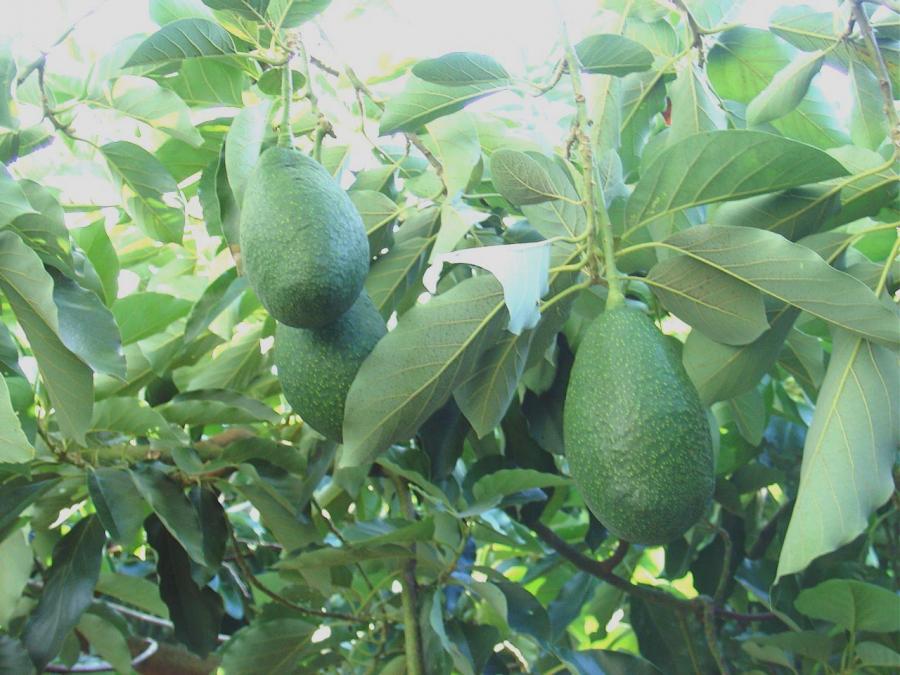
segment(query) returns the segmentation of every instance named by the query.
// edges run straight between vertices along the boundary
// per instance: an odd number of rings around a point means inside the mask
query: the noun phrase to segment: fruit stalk
[[[565,54],[564,56],[571,81],[576,109],[576,118],[573,133],[578,142],[581,155],[585,205],[587,214],[589,265],[590,276],[595,282],[598,278],[597,261],[594,251],[598,234],[602,248],[609,291],[607,303],[607,311],[625,303],[621,278],[615,264],[615,250],[612,229],[601,185],[594,182],[594,163],[591,142],[585,130],[588,125],[587,106],[581,79],[579,60],[570,40],[561,7],[557,1],[557,8],[560,18],[560,32]]]
[[[291,126],[291,102],[293,94],[292,75],[290,64],[290,58],[288,58],[284,66],[282,78],[282,120],[278,137],[278,145],[282,147],[289,148],[293,147],[293,138]]]

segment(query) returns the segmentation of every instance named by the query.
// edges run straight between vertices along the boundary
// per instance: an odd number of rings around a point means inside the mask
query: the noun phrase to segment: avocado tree
[[[483,52],[459,52],[365,68],[331,43],[322,18],[365,23],[391,3],[317,0],[148,0],[156,32],[125,36],[100,55],[78,37],[83,16],[37,56],[0,41],[0,535],[0,672],[243,673],[880,673],[900,666],[900,524],[894,467],[900,434],[898,124],[900,9],[894,0],[837,2],[827,13],[788,1],[759,29],[739,22],[741,3],[718,0],[604,0],[589,23],[575,22],[557,7],[556,48],[542,63],[520,71]]]

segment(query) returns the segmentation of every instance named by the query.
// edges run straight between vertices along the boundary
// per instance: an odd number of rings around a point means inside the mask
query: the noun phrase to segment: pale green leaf
[[[191,309],[191,302],[167,294],[148,292],[140,292],[123,297],[113,304],[112,311],[121,332],[123,345],[128,345],[156,334],[168,327],[176,320],[186,315]]]
[[[831,360],[817,400],[817,405],[805,442],[798,494],[779,560],[777,578],[802,571],[816,558],[830,552],[851,541],[866,529],[870,515],[890,497],[894,489],[891,472],[896,456],[896,442],[900,434],[900,368],[896,354],[887,349],[840,329],[833,329],[834,339]]]
[[[693,134],[726,128],[726,115],[709,89],[702,72],[691,62],[680,69],[674,82],[671,86],[670,93],[672,104],[672,112],[668,143],[671,144]]]
[[[26,539],[25,530],[20,530],[11,533],[0,542],[0,567],[3,571],[4,582],[0,587],[0,625],[7,626],[15,611],[17,605],[31,575],[34,562],[32,549]],[[0,673],[4,665],[0,661]]]
[[[112,623],[95,614],[85,613],[78,622],[77,627],[78,632],[89,642],[92,648],[98,655],[115,668],[117,672],[124,673],[134,672],[131,667],[132,657],[125,635],[121,630]]]
[[[268,7],[268,16],[277,29],[294,28],[313,18],[327,8],[332,0],[271,0]]]
[[[235,196],[238,205],[242,203],[243,192],[251,173],[257,162],[268,127],[268,118],[274,102],[270,99],[266,99],[256,105],[247,107],[240,111],[232,123],[226,136],[225,147],[225,166],[228,182]]]
[[[812,588],[802,590],[795,600],[795,606],[801,613],[814,619],[829,621],[852,633],[864,632],[893,633],[900,631],[900,597],[892,590],[854,579],[830,579]]]
[[[561,186],[556,185],[542,163],[528,153],[512,149],[500,148],[492,153],[490,160],[491,179],[498,192],[511,203],[517,206],[538,204],[553,200],[571,200],[571,190],[565,190],[566,184],[572,185],[567,181]]]
[[[678,256],[661,261],[654,266],[645,280],[667,308],[681,319],[717,342],[733,345],[747,344],[756,340],[768,327],[762,293],[739,280],[690,257]]]
[[[884,111],[880,88],[876,76],[864,65],[851,59],[849,71],[851,84],[852,102],[850,113],[850,129],[851,137],[854,143],[868,149],[875,150],[886,140],[889,130],[889,126]]]
[[[177,63],[185,59],[204,57],[221,57],[235,53],[235,46],[231,37],[225,29],[210,20],[195,18],[186,18],[167,24],[140,44],[125,64],[126,67]]]
[[[29,461],[34,458],[35,452],[22,430],[20,422],[13,408],[5,378],[0,375],[0,463],[20,463]]]
[[[824,63],[825,57],[823,52],[817,51],[805,54],[777,73],[770,82],[749,104],[746,111],[748,126],[757,126],[781,117],[794,110],[806,94],[813,79],[818,73]]]
[[[442,165],[442,178],[448,194],[452,196],[464,190],[470,181],[473,171],[481,158],[481,148],[476,127],[472,116],[466,112],[460,112],[453,115],[436,119],[427,125],[427,134],[421,139]]]
[[[597,34],[585,38],[575,45],[575,51],[582,71],[592,74],[603,74],[617,76],[623,76],[630,73],[648,70],[653,65],[653,55],[641,44],[623,36],[612,34]]]
[[[840,208],[840,191],[827,186],[812,185],[720,204],[708,221],[713,224],[731,226],[754,227],[775,232],[792,241],[796,241],[808,235],[816,233],[822,228],[828,217],[838,212]]]
[[[218,10],[230,10],[246,18],[256,21],[264,21],[266,16],[266,12],[271,0],[203,0],[203,3],[210,8]]]
[[[503,81],[509,82],[509,74],[500,63],[490,56],[473,52],[452,52],[437,58],[420,61],[411,69],[414,75],[424,81],[449,86],[479,83],[495,83]]]
[[[193,146],[202,145],[203,139],[192,123],[187,105],[176,93],[159,85],[149,78],[124,76],[117,80],[108,96],[101,101],[91,101],[95,104],[102,104],[144,123]]]
[[[26,197],[20,186],[10,175],[4,166],[0,166],[0,229],[21,215],[36,213]]]

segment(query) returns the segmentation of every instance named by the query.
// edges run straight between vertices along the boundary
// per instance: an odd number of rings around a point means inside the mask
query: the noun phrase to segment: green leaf
[[[229,246],[233,248],[239,245],[239,223],[240,213],[236,198],[229,185],[225,163],[224,147],[218,158],[204,168],[198,186],[198,195],[202,209],[207,231],[210,236],[224,237]]]
[[[502,82],[509,85],[510,76],[503,66],[491,56],[473,52],[452,52],[437,58],[422,60],[412,67],[412,73],[421,80],[436,84],[450,86],[472,84],[485,84]]]
[[[35,672],[34,665],[30,658],[28,653],[23,645],[19,640],[4,634],[0,634],[0,672],[21,675],[34,675]]]
[[[17,531],[0,540],[0,567],[3,571],[4,582],[0,589],[0,624],[8,626],[11,618],[15,615],[16,607],[29,580],[34,565],[33,552],[28,542],[24,531]],[[16,672],[4,670],[3,666],[2,657],[0,657],[0,672]]]
[[[148,541],[157,553],[157,568],[160,595],[168,608],[170,618],[174,625],[175,637],[197,655],[204,657],[217,646],[217,638],[224,612],[222,597],[208,587],[199,587],[192,577],[190,561],[186,552],[158,519],[151,517],[145,525]]]
[[[178,185],[158,159],[141,147],[126,141],[116,141],[100,147],[111,173],[121,187],[125,209],[147,236],[165,243],[180,243],[185,223],[185,215],[182,209],[169,206],[164,199],[164,195],[178,194]]]
[[[137,490],[149,504],[162,523],[189,556],[200,565],[207,565],[203,543],[202,529],[197,513],[179,485],[159,469],[152,466],[140,466],[129,470]]]
[[[192,308],[186,323],[184,335],[185,342],[192,342],[223,312],[237,299],[242,296],[248,285],[245,277],[238,277],[236,268],[230,268],[209,285]]]
[[[55,477],[40,476],[31,481],[21,478],[12,479],[0,485],[0,539],[5,538],[21,513],[59,484],[59,479]]]
[[[690,228],[670,237],[664,243],[772,297],[799,308],[836,326],[887,344],[898,344],[897,315],[893,307],[880,301],[863,283],[829,265],[813,251],[800,244],[790,242],[779,235],[759,229],[704,225]]]
[[[427,264],[428,253],[435,240],[434,236],[412,238],[394,245],[387,254],[379,258],[372,266],[365,282],[365,288],[379,312],[386,318],[390,316],[407,293],[421,278]]]
[[[799,312],[793,308],[783,307],[770,321],[771,328],[749,345],[737,346],[724,345],[716,342],[696,330],[690,333],[684,347],[683,360],[686,370],[706,406],[716,401],[730,399],[742,394],[756,386],[760,379],[775,363],[782,346]]]
[[[165,294],[152,292],[139,292],[121,298],[112,305],[112,312],[121,331],[123,345],[128,345],[161,332],[178,319],[188,314],[192,306],[189,301]]]
[[[215,390],[202,390],[180,394],[163,406],[156,408],[170,422],[178,425],[243,424],[258,422],[274,423],[280,421],[280,416],[262,402],[231,391]]]
[[[585,38],[575,45],[575,51],[582,71],[591,74],[603,74],[617,76],[623,76],[631,73],[649,70],[653,63],[653,55],[639,43],[620,35],[610,34],[597,34]]]
[[[852,94],[852,103],[850,111],[850,133],[854,144],[873,150],[877,149],[885,140],[889,132],[889,126],[883,108],[880,86],[876,77],[867,67],[851,59],[849,70]]]
[[[184,434],[173,432],[165,418],[141,399],[129,397],[109,397],[95,403],[94,412],[90,428],[93,432],[117,432],[134,436],[145,437],[152,436],[171,441],[185,441]]]
[[[501,469],[478,479],[473,486],[473,495],[478,500],[495,500],[499,503],[501,498],[525,490],[539,488],[571,486],[571,480],[564,476],[527,469]]]
[[[220,57],[235,53],[235,46],[231,37],[225,29],[210,20],[195,18],[186,18],[167,24],[140,44],[125,64],[125,67],[179,63],[185,59],[201,57]]]
[[[481,353],[492,346],[508,317],[503,300],[502,286],[492,277],[485,275],[461,283],[449,291],[409,311],[397,327],[381,340],[363,364],[347,396],[344,427],[344,450],[339,462],[342,467],[364,465],[392,443],[411,437],[425,420],[448,400],[454,390],[470,373]],[[379,397],[371,397],[374,386],[380,393]]]
[[[688,256],[676,256],[662,261],[654,266],[645,280],[667,308],[681,319],[717,342],[734,345],[748,344],[758,338],[768,327],[762,294],[747,284]]]
[[[534,335],[533,331],[528,330],[519,335],[510,333],[504,334],[497,344],[483,353],[476,364],[470,376],[461,383],[454,393],[454,397],[460,409],[469,421],[479,437],[483,437],[493,431],[503,418],[516,391],[527,361],[531,342]]]
[[[729,410],[739,432],[744,439],[754,447],[758,446],[762,440],[766,424],[766,407],[762,396],[757,389],[752,389],[728,401]]]
[[[268,16],[277,29],[294,28],[310,20],[327,8],[332,0],[271,0],[268,9]]]
[[[299,663],[300,658],[307,648],[309,636],[316,626],[300,619],[284,618],[275,620],[259,621],[243,628],[233,635],[224,650],[221,666],[229,675],[255,675],[261,672],[282,673],[286,675],[301,674],[303,670]]]
[[[204,5],[216,10],[227,10],[232,11],[246,18],[256,21],[264,21],[266,16],[266,12],[271,0],[203,0]]]
[[[189,109],[183,100],[174,92],[161,86],[147,78],[125,76],[117,79],[108,96],[101,101],[91,101],[95,105],[100,103],[159,130],[192,146],[200,146],[204,140],[191,121]]]
[[[716,668],[704,637],[703,628],[698,617],[694,614],[656,605],[652,605],[632,595],[629,600],[631,611],[631,623],[641,647],[641,655],[666,673],[698,673],[714,672]]]
[[[440,228],[430,252],[429,263],[434,262],[438,256],[452,251],[468,233],[474,225],[486,219],[487,214],[471,207],[459,200],[445,200],[441,206],[440,217]]]
[[[762,92],[775,75],[790,63],[793,50],[769,31],[741,26],[723,32],[709,53],[707,71],[710,82],[720,97],[743,103],[748,103]]]
[[[757,126],[784,116],[796,108],[805,95],[813,79],[818,73],[826,59],[823,52],[817,51],[803,55],[775,74],[771,81],[749,104],[746,112],[748,126]]]
[[[269,96],[277,97],[281,95],[281,88],[283,77],[284,67],[268,69],[260,76],[256,83],[261,92]],[[305,85],[306,79],[304,75],[297,70],[291,69],[292,77],[292,89],[296,92],[301,92]]]
[[[36,213],[29,202],[20,186],[10,175],[4,165],[0,170],[0,228],[22,215]]]
[[[726,130],[706,132],[686,138],[670,146],[657,157],[643,176],[629,199],[626,208],[626,228],[623,238],[657,219],[691,207],[714,202],[738,199],[844,176],[848,173],[841,164],[818,149],[777,136],[757,131]]]
[[[34,458],[35,452],[22,430],[20,422],[13,408],[5,378],[0,375],[0,463],[18,463],[27,462]]]
[[[545,609],[535,597],[527,590],[518,584],[510,582],[500,582],[495,584],[506,597],[508,612],[507,618],[510,627],[515,631],[529,635],[540,641],[546,640],[550,633],[550,621]]]
[[[549,176],[553,189],[552,194],[559,194],[561,198],[539,204],[522,205],[521,210],[531,225],[544,237],[548,239],[558,236],[574,237],[584,232],[587,222],[586,213],[578,193],[564,168],[557,161],[531,152],[529,157],[541,165],[543,169]]]
[[[126,635],[113,623],[95,614],[85,613],[77,624],[77,631],[84,636],[91,646],[93,651],[115,668],[117,672],[127,673],[131,671],[132,656],[126,640]]]
[[[893,352],[839,329],[834,329],[832,354],[805,443],[797,498],[780,556],[777,578],[801,571],[813,560],[849,542],[866,529],[870,515],[889,498],[894,491],[891,469],[895,460],[896,440],[900,435],[900,391],[892,383],[900,382],[900,366]]]
[[[122,544],[128,545],[134,542],[146,516],[150,514],[150,507],[135,489],[135,485],[128,470],[105,467],[99,467],[89,471],[87,478],[88,490],[100,521],[113,539]]]
[[[18,125],[12,107],[13,100],[11,92],[12,85],[16,78],[16,64],[8,40],[4,39],[0,43],[0,126],[9,129],[15,129]]]
[[[402,93],[388,100],[380,122],[379,132],[381,136],[401,132],[414,132],[429,122],[461,110],[471,102],[507,88],[506,82],[482,82],[453,86],[447,86],[426,82],[416,77],[410,76]]]
[[[389,248],[393,238],[393,226],[403,209],[387,196],[381,192],[373,190],[349,190],[348,195],[362,218],[370,244],[370,254],[374,257],[379,255],[384,248]]]
[[[852,633],[856,633],[864,631],[882,633],[895,633],[900,630],[900,598],[891,590],[853,579],[830,579],[814,587],[801,591],[794,603],[798,611],[811,618],[828,621]]]
[[[36,255],[12,232],[0,232],[0,288],[4,293],[28,339],[44,383],[56,412],[55,418],[63,433],[81,443],[90,420],[93,401],[93,386],[91,369],[68,349],[59,338],[58,312],[53,300],[53,282]]]
[[[578,673],[603,673],[603,675],[657,675],[663,672],[641,657],[624,651],[591,649],[577,652],[563,652],[563,656],[566,662],[573,665]]]
[[[23,632],[23,641],[34,663],[41,669],[58,654],[68,633],[74,628],[82,614],[90,605],[99,574],[101,561],[106,538],[102,525],[96,517],[89,516],[79,521],[54,547],[52,565],[38,603]]]
[[[83,288],[68,278],[61,275],[54,275],[53,299],[58,311],[59,334],[65,346],[89,366],[97,373],[103,373],[122,378],[126,376],[126,364],[119,330],[111,313],[96,294]]]
[[[532,154],[512,149],[500,148],[491,154],[490,163],[491,178],[494,185],[503,197],[516,206],[538,204],[554,200],[571,200],[570,190],[565,189],[567,181],[558,187],[554,182],[544,164],[533,158]]]
[[[35,252],[47,263],[74,277],[74,269],[71,243],[65,221],[65,215],[58,201],[49,190],[31,180],[23,180],[19,183],[26,197],[37,213],[21,215],[13,221],[12,227]]]
[[[225,147],[225,165],[228,182],[235,196],[238,205],[242,203],[243,192],[251,173],[257,162],[268,127],[268,120],[273,104],[272,99],[267,99],[255,105],[247,107],[240,111],[232,123],[226,136]]]
[[[247,74],[227,60],[201,59],[192,59],[181,62],[176,75],[162,79],[161,84],[175,93],[190,107],[242,107],[242,93],[247,86]]]
[[[464,190],[469,183],[475,168],[481,160],[482,153],[477,130],[472,115],[466,112],[461,112],[450,116],[437,119],[427,125],[427,135],[422,137],[422,141],[442,165],[442,178],[448,194],[452,196]]]
[[[900,654],[889,647],[872,641],[865,641],[857,644],[856,649],[856,656],[860,659],[861,665],[870,666],[877,666],[896,669],[900,667]]]
[[[688,136],[703,132],[724,129],[726,125],[726,115],[709,89],[702,72],[692,62],[680,70],[670,90],[672,105],[671,123],[668,143],[672,144]]]
[[[118,291],[118,276],[120,268],[118,256],[106,231],[104,219],[100,219],[86,227],[72,230],[71,235],[96,270],[103,288],[105,303],[109,306],[115,301]]]
[[[841,209],[826,221],[821,229],[826,230],[869,216],[874,216],[897,197],[900,186],[900,181],[894,168],[885,166],[884,160],[878,153],[858,147],[850,145],[830,150],[829,153],[855,174],[867,174],[854,179],[853,175],[844,181],[834,181],[831,185],[840,189]]]
[[[810,185],[779,192],[721,204],[711,216],[709,222],[716,225],[748,227],[756,227],[777,233],[792,241],[796,241],[808,235],[818,232],[824,225],[828,217],[838,212],[840,208],[840,191],[828,186]]]
[[[103,572],[100,576],[96,589],[98,592],[135,607],[150,614],[164,618],[168,618],[168,609],[160,598],[157,584],[147,579],[122,573]]]
[[[215,354],[212,359],[199,361],[196,365],[176,370],[172,379],[180,391],[211,389],[225,389],[237,391],[246,390],[265,368],[266,361],[260,349],[261,330],[253,330],[236,337],[229,346]]]

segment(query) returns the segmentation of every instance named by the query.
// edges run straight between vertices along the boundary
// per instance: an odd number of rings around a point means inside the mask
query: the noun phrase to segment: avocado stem
[[[293,93],[292,73],[290,65],[290,58],[288,58],[283,68],[282,81],[282,119],[278,137],[278,144],[280,147],[293,148],[293,136],[291,126],[291,104]]]
[[[591,278],[594,282],[599,282],[599,265],[594,249],[598,234],[602,247],[609,290],[606,309],[608,310],[624,304],[623,284],[615,263],[615,249],[611,223],[600,183],[594,181],[594,159],[590,140],[585,130],[588,125],[587,106],[581,79],[579,60],[570,40],[561,6],[557,0],[556,5],[560,20],[560,33],[565,53],[565,59],[572,86],[576,110],[576,118],[573,130],[573,137],[577,140],[581,155],[585,209],[587,213],[589,237],[589,270]]]

